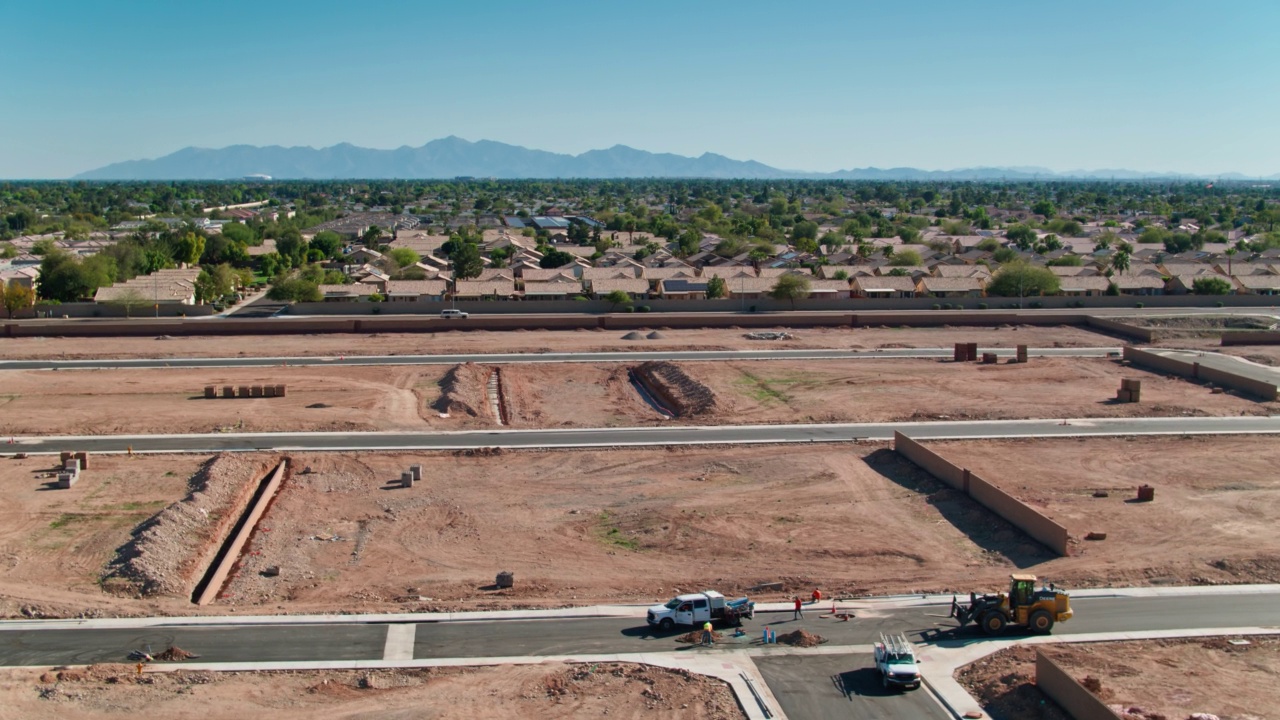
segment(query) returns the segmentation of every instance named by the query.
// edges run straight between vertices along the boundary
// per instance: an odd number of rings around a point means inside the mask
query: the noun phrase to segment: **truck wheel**
[[[984,616],[982,620],[982,627],[984,632],[989,635],[999,635],[1004,631],[1007,621],[1003,614],[997,611],[991,611]]]
[[[1033,613],[1029,620],[1029,625],[1031,630],[1037,633],[1046,634],[1050,633],[1054,625],[1054,619],[1051,613],[1045,610],[1040,610]]]
[[[669,618],[665,618],[660,621],[659,626],[662,631],[671,631],[674,626],[673,620]]]

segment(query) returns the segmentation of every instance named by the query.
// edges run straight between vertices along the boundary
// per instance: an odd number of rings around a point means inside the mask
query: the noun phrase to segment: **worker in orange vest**
[[[821,599],[822,595],[819,589],[814,588],[812,595],[813,604],[817,604]]]

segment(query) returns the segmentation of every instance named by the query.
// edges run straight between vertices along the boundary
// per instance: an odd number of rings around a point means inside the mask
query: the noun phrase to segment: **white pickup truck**
[[[754,618],[754,602],[746,597],[728,601],[721,593],[711,590],[707,590],[700,593],[685,594],[676,597],[663,604],[652,606],[647,613],[647,623],[652,626],[657,626],[663,630],[671,630],[675,625],[699,626],[708,621],[721,623],[734,626],[741,624],[742,618]]]
[[[903,634],[887,634],[882,633],[880,642],[874,643],[874,658],[876,666],[882,677],[882,683],[885,688],[914,689],[920,687],[921,679],[913,647]]]

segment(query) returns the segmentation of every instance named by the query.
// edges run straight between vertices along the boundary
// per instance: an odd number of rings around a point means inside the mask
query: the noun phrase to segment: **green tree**
[[[237,275],[228,263],[204,268],[195,281],[195,287],[197,300],[203,303],[212,302],[233,292],[238,281]]]
[[[149,298],[139,290],[125,286],[127,288],[117,294],[108,301],[110,305],[123,308],[127,318],[131,317],[132,310],[136,308],[143,307],[153,304],[154,298]]]
[[[632,298],[626,291],[619,289],[615,289],[606,294],[603,299],[611,303],[610,311],[616,309],[619,305],[624,306],[628,306],[632,303]]]
[[[1045,199],[1034,203],[1031,207],[1031,211],[1047,218],[1051,218],[1057,214],[1057,209],[1051,201]]]
[[[341,251],[345,243],[342,236],[335,232],[331,231],[321,231],[312,238],[310,244],[311,248],[320,250],[326,257],[333,258],[337,258],[341,256]]]
[[[316,283],[300,277],[282,279],[274,283],[268,294],[268,298],[275,301],[298,302],[320,302],[323,298]]]
[[[192,232],[187,232],[177,239],[174,246],[175,258],[176,262],[192,265],[198,263],[205,250],[205,238]]]
[[[231,222],[222,226],[221,233],[222,237],[233,242],[239,243],[246,246],[257,245],[259,239],[257,234],[254,229],[240,222]]]
[[[1130,269],[1130,264],[1131,257],[1129,253],[1119,249],[1112,257],[1110,261],[1110,268],[1116,273],[1122,274],[1126,272]]]
[[[770,297],[776,300],[788,300],[794,311],[795,301],[810,297],[811,285],[809,278],[803,275],[795,274],[787,274],[778,278],[773,287],[768,293]]]
[[[707,281],[706,297],[709,299],[717,299],[725,297],[727,293],[726,281],[718,275],[714,275]]]
[[[548,252],[540,259],[539,264],[541,268],[548,269],[559,268],[574,262],[575,256],[567,252],[555,249],[553,249]]]
[[[1028,226],[1019,224],[1011,227],[1006,231],[1006,237],[1020,249],[1025,251],[1031,249],[1037,238],[1035,231]]]
[[[1230,282],[1224,278],[1211,276],[1209,277],[1201,277],[1193,279],[1193,293],[1199,295],[1226,295],[1232,293],[1232,286]]]
[[[480,276],[484,266],[478,244],[467,242],[458,242],[452,249],[449,255],[455,280],[463,280]]]
[[[1079,267],[1083,265],[1083,261],[1080,256],[1068,254],[1049,261],[1045,265],[1050,266]]]
[[[361,236],[363,243],[370,248],[375,248],[384,234],[382,228],[376,225],[370,225]]]
[[[923,260],[918,251],[909,249],[896,251],[889,260],[888,264],[895,267],[914,266],[922,265]]]
[[[794,225],[791,236],[793,244],[802,239],[817,240],[819,228],[818,223],[808,220],[803,220]]]
[[[1020,297],[1057,294],[1061,288],[1059,278],[1046,268],[1034,266],[1022,260],[1018,260],[1004,265],[992,278],[987,287],[987,294],[1008,297]]]
[[[393,249],[388,252],[388,256],[401,268],[407,267],[415,264],[421,260],[421,256],[415,251],[410,248],[404,247],[399,247]]]
[[[678,243],[679,247],[678,254],[682,257],[686,257],[695,254],[699,251],[702,239],[702,234],[695,229],[691,228],[680,234]]]

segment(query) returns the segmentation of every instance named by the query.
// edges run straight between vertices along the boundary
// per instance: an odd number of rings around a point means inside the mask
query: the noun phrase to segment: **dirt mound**
[[[483,366],[469,362],[464,364],[456,365],[447,372],[439,383],[441,390],[440,398],[431,406],[436,412],[447,414],[464,414],[475,417],[487,414],[487,383],[490,370]]]
[[[154,656],[157,661],[174,662],[201,657],[198,655],[187,651],[177,646],[172,646],[164,651]]]
[[[632,331],[622,336],[622,339],[627,340],[639,340],[644,339],[644,335],[637,331]]]
[[[170,505],[135,529],[130,540],[119,548],[103,576],[103,588],[127,594],[189,596],[218,548],[222,539],[238,519],[264,473],[280,459],[276,457],[241,454],[222,454],[205,463],[188,483],[189,493],[184,499]]]
[[[690,376],[679,366],[669,362],[659,361],[651,361],[642,364],[634,369],[636,377],[657,397],[668,407],[682,417],[711,413],[718,409],[717,397],[712,389]]]
[[[809,648],[814,647],[827,642],[827,639],[802,629],[776,636],[777,642],[793,646]]]
[[[698,644],[702,642],[702,638],[703,632],[700,630],[696,630],[676,638],[676,642],[688,644]],[[720,641],[723,637],[721,633],[712,630],[713,641]]]
[[[661,339],[665,339],[665,335],[658,331],[654,331],[649,333],[646,337],[651,340]]]

